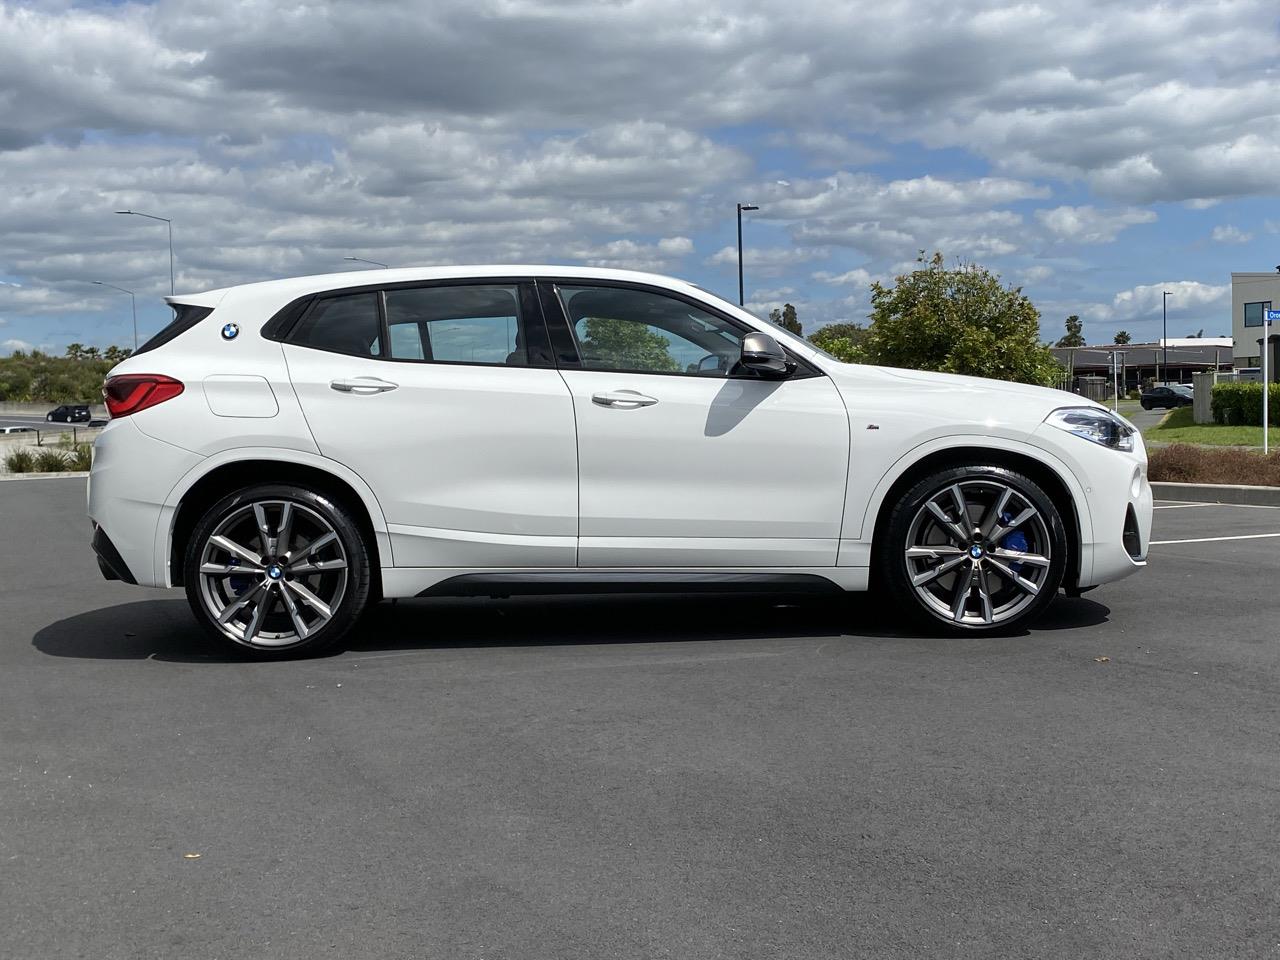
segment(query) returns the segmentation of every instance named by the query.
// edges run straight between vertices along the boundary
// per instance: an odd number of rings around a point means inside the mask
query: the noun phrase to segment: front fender
[[[1093,522],[1085,489],[1072,468],[1061,459],[1043,448],[1027,442],[1003,436],[961,433],[932,438],[919,443],[900,455],[875,483],[871,493],[858,504],[853,498],[859,495],[850,483],[850,499],[846,506],[846,522],[842,537],[838,564],[862,566],[871,563],[871,542],[876,522],[891,487],[914,466],[930,456],[951,450],[970,449],[983,449],[1023,456],[1036,461],[1053,472],[1060,479],[1074,503],[1079,530],[1079,542],[1085,544],[1093,542]],[[1086,578],[1091,571],[1080,569],[1081,578]]]

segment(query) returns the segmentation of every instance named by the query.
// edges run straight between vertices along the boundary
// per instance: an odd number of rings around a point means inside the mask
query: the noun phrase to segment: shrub
[[[1167,447],[1150,450],[1149,456],[1149,476],[1152,481],[1167,482],[1229,484],[1280,486],[1280,450],[1264,457],[1261,453],[1238,448],[1224,447],[1213,448],[1187,444],[1174,444]]]
[[[17,448],[8,452],[5,457],[5,465],[7,470],[12,473],[27,473],[32,471],[34,467],[34,458],[31,451],[26,448]]]
[[[63,453],[66,465],[64,469],[74,471],[88,471],[92,463],[92,444],[88,442],[73,442],[71,434],[64,432],[59,440],[58,446]]]
[[[60,472],[68,470],[68,456],[66,452],[57,448],[45,447],[36,451],[33,458],[33,472]]]
[[[73,443],[67,456],[67,470],[83,472],[91,469],[93,445],[87,442]]]
[[[1262,383],[1249,382],[1233,382],[1214,384],[1211,400],[1211,408],[1214,419],[1218,424],[1261,426]],[[1269,384],[1268,401],[1270,423],[1280,425],[1280,384]]]

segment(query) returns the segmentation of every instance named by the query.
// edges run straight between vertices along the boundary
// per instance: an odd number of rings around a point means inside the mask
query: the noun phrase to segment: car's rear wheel
[[[1068,542],[1060,513],[1048,496],[1029,477],[995,465],[975,465],[942,470],[916,483],[892,508],[878,554],[881,574],[901,606],[926,622],[964,633],[1010,630],[1033,619],[1054,599],[1066,568]]]
[[[369,552],[356,521],[345,505],[321,493],[289,485],[260,485],[238,491],[213,504],[197,524],[185,552],[184,579],[189,605],[210,635],[242,652],[262,657],[309,655],[333,645],[349,631],[369,601],[371,577]]]

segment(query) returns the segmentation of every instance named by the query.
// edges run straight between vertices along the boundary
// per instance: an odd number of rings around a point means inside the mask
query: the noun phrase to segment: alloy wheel
[[[905,560],[909,582],[924,606],[937,617],[960,626],[990,626],[1011,621],[1036,602],[1048,580],[1052,559],[1052,542],[1046,520],[1037,506],[1016,487],[995,479],[983,478],[953,482],[928,498],[917,511],[907,533]]]
[[[219,631],[244,646],[281,648],[300,643],[324,627],[334,616],[346,592],[348,580],[348,557],[335,527],[317,511],[290,500],[261,500],[239,506],[221,521],[205,541],[199,562],[200,594],[204,607]]]

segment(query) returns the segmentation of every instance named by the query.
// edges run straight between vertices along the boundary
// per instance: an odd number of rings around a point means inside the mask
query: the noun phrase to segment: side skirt
[[[417,597],[503,597],[517,595],[754,593],[807,594],[837,594],[843,592],[842,586],[820,574],[798,573],[595,571],[549,571],[545,572],[493,572],[460,574],[443,580],[417,593]]]

